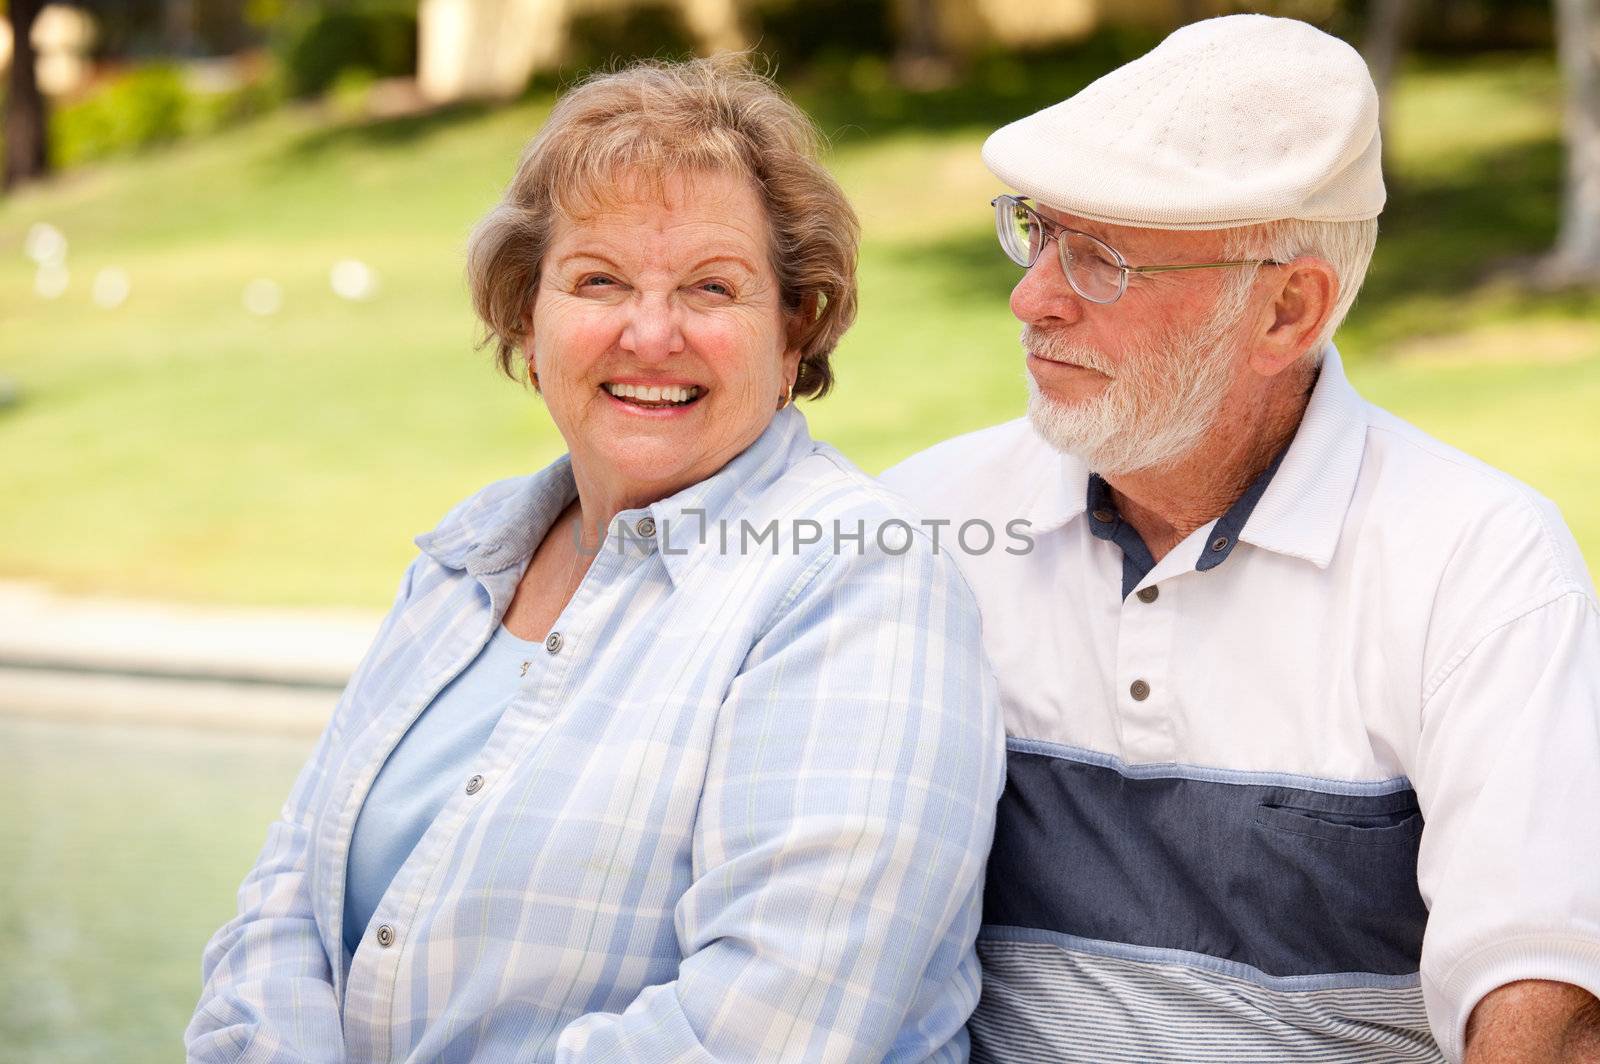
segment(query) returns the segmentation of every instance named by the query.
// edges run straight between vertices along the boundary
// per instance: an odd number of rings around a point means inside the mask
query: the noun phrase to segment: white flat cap
[[[1105,75],[1069,99],[999,129],[984,143],[983,161],[1005,184],[1043,204],[1098,221],[1153,228],[1216,229],[1281,219],[1340,221],[1376,218],[1384,204],[1377,94],[1365,62],[1351,46],[1300,21],[1257,15],[1234,15],[1197,22],[1175,31],[1149,53]]]

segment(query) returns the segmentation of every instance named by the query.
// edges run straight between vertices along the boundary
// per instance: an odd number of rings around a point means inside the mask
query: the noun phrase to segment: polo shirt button
[[[396,937],[394,929],[389,924],[382,924],[376,929],[375,938],[380,947],[384,948],[388,948],[393,945]]]
[[[473,774],[466,783],[465,791],[467,795],[473,795],[482,789],[484,782],[484,776],[477,774]]]
[[[558,632],[552,630],[547,637],[544,644],[546,649],[549,654],[553,655],[559,652],[563,645],[563,636]]]
[[[1222,552],[1227,548],[1230,542],[1229,538],[1219,536],[1211,542],[1210,549],[1214,552]]]
[[[1135,701],[1143,701],[1148,698],[1151,692],[1150,685],[1145,681],[1141,679],[1133,682],[1130,686],[1130,694]]]
[[[1140,589],[1136,594],[1140,601],[1147,604],[1152,603],[1159,597],[1159,587],[1152,585]]]
[[[1093,511],[1091,516],[1098,522],[1103,523],[1109,523],[1115,519],[1115,513],[1111,511],[1103,509],[1097,509]]]
[[[638,535],[645,538],[652,537],[656,531],[656,524],[652,517],[643,517],[635,524],[635,530]]]

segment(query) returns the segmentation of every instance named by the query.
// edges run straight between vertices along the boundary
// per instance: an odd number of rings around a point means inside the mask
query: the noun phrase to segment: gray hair
[[[1323,259],[1332,267],[1339,281],[1339,290],[1333,311],[1323,330],[1306,352],[1319,365],[1335,331],[1346,317],[1364,281],[1376,242],[1378,223],[1376,219],[1353,221],[1324,221],[1280,220],[1227,230],[1223,256],[1227,259],[1268,259],[1284,263],[1302,255]],[[1241,294],[1254,279],[1257,270],[1243,270],[1231,280]]]

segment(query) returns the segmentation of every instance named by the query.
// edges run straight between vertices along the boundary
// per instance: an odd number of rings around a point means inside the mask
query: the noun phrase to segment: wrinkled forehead
[[[581,224],[626,211],[643,202],[675,210],[692,206],[724,211],[731,218],[740,218],[766,226],[766,214],[758,186],[750,175],[738,168],[635,164],[598,169],[555,184],[550,199],[557,214],[570,223]]]

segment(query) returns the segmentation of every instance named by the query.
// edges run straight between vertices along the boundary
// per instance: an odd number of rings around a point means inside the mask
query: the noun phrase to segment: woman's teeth
[[[602,387],[614,397],[642,404],[667,405],[681,405],[698,397],[702,390],[697,386],[644,386],[625,384],[606,383]]]

